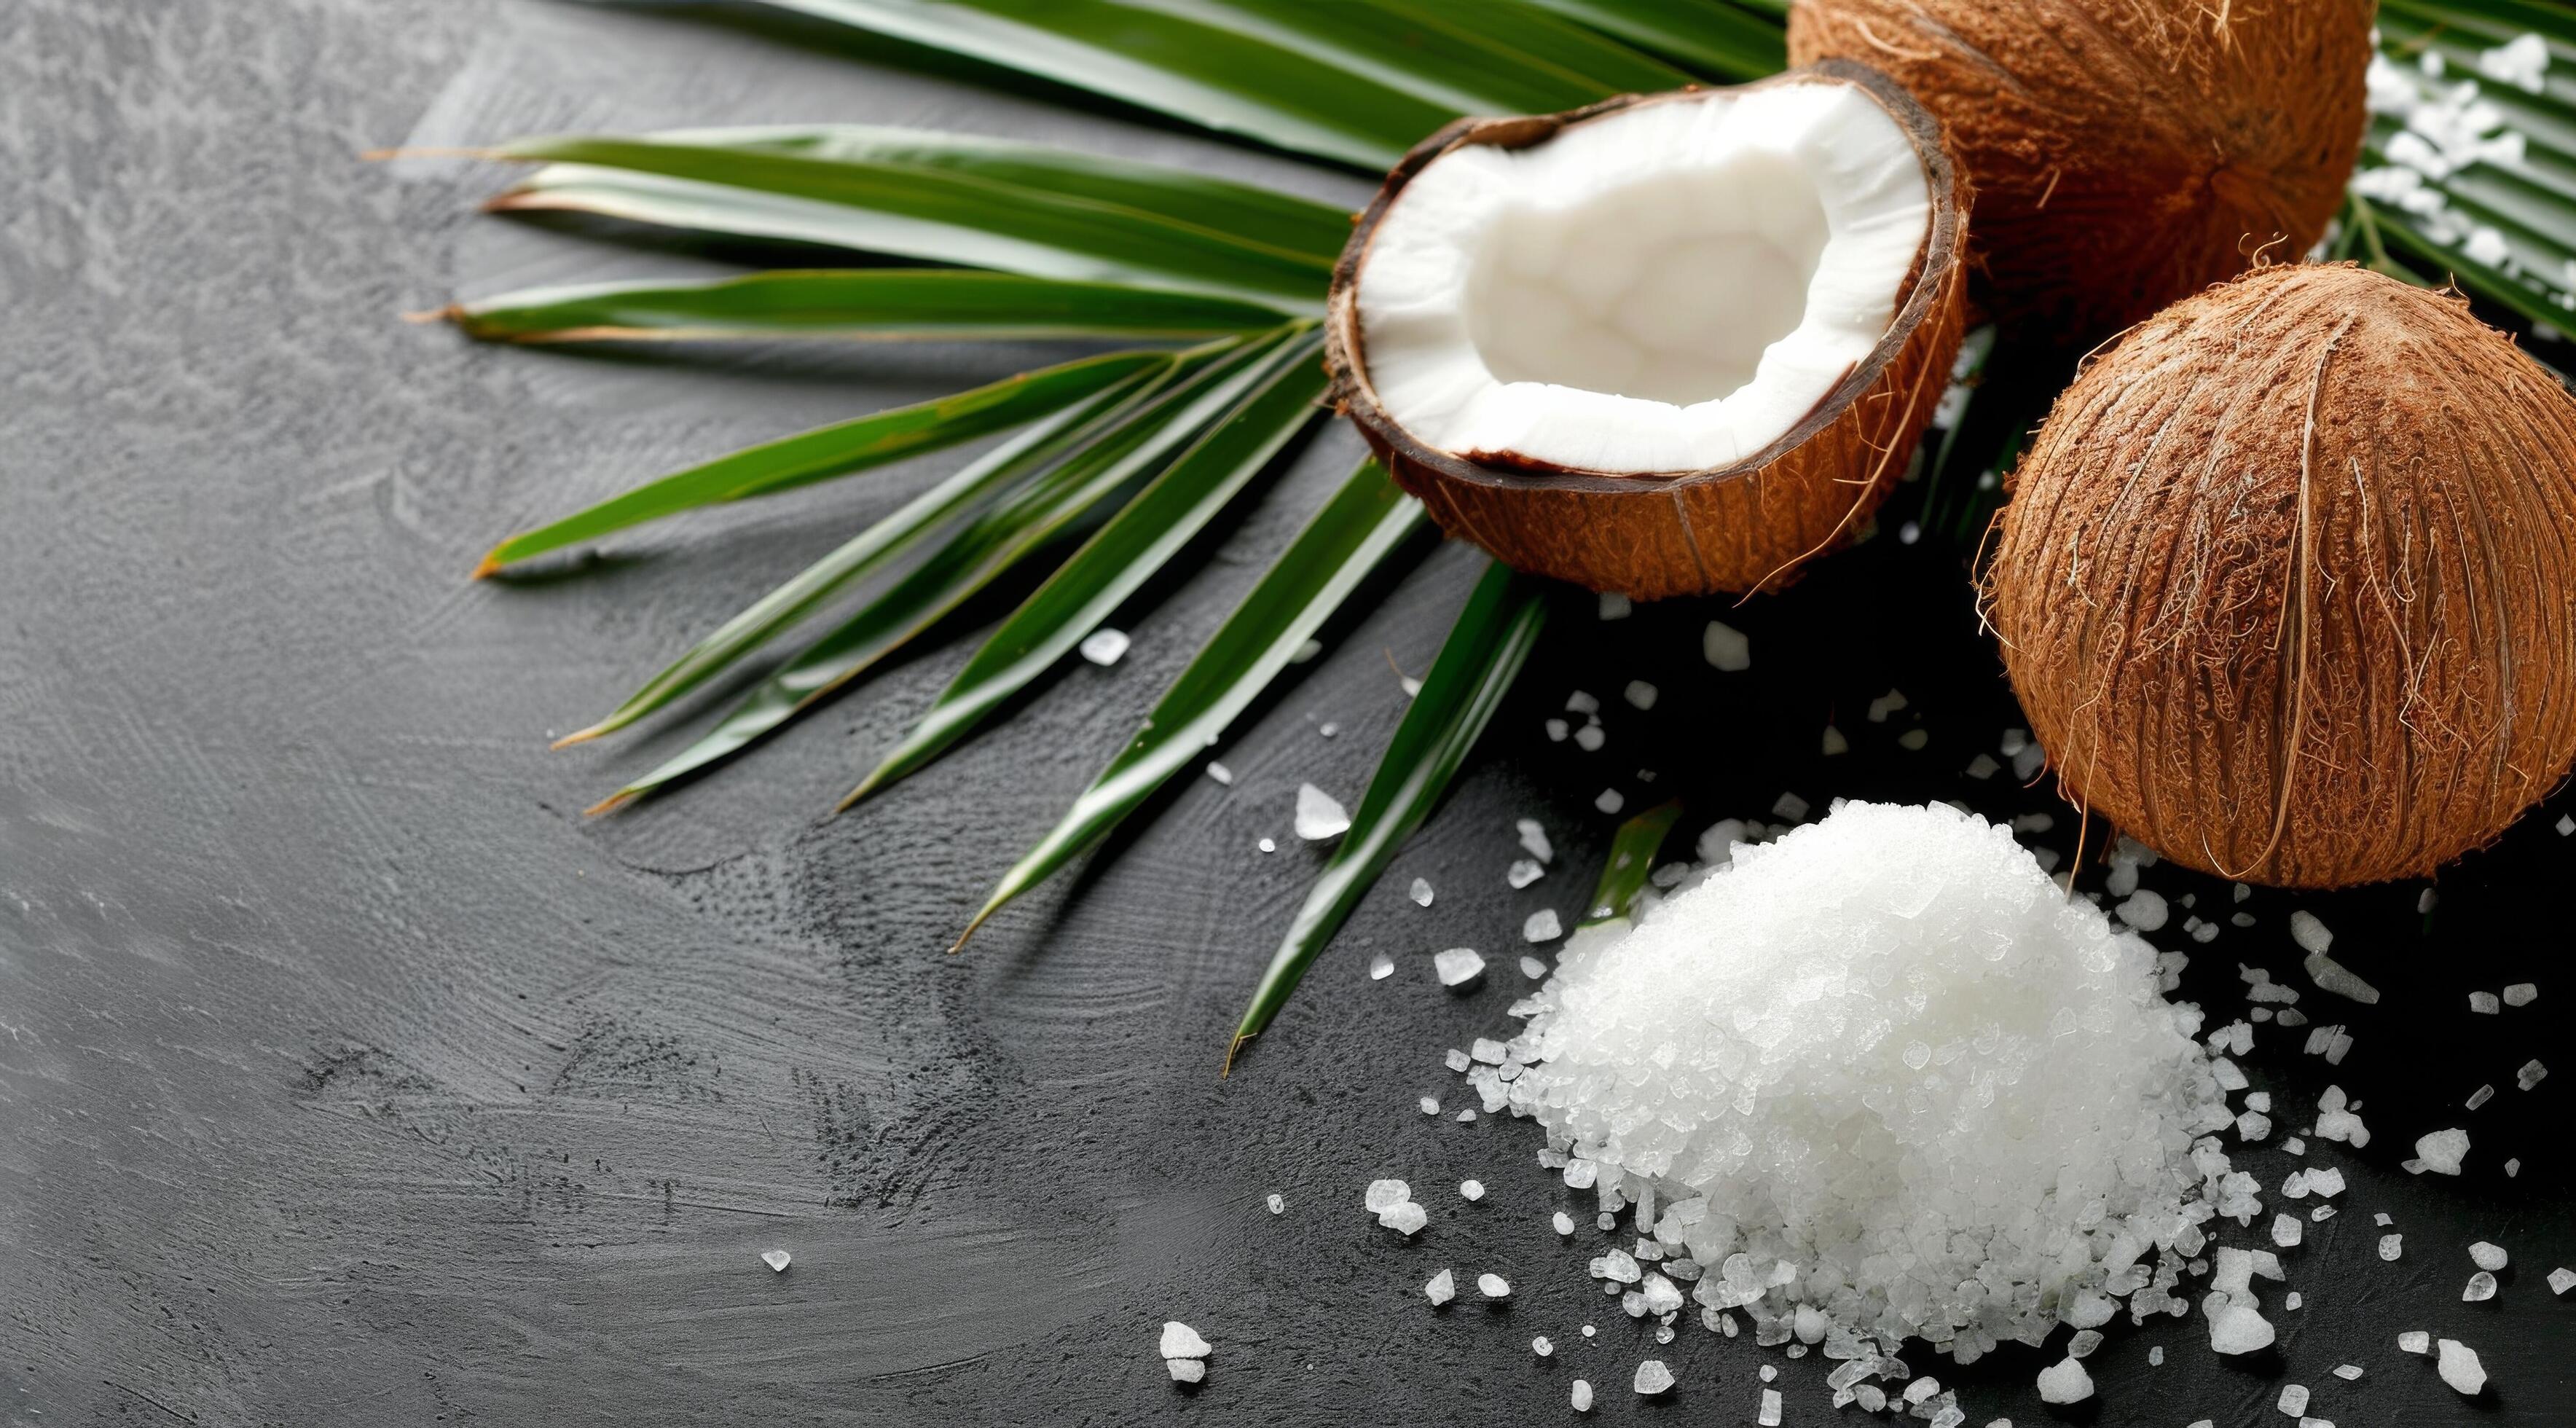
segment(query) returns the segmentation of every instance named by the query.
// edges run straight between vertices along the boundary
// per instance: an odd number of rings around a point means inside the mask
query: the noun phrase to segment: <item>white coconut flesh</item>
[[[1388,418],[1426,446],[1475,461],[1626,475],[1670,474],[1725,467],[1765,450],[1810,414],[1886,335],[1934,218],[1931,189],[1912,138],[1865,90],[1824,80],[1653,100],[1578,122],[1530,148],[1462,145],[1425,165],[1381,216],[1353,292],[1367,379]]]

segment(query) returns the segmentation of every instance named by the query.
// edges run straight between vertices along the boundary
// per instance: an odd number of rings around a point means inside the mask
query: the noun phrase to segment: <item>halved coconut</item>
[[[1338,399],[1395,476],[1445,528],[1518,568],[1644,599],[1779,584],[1804,559],[1853,537],[1905,467],[1946,383],[1961,335],[1965,196],[1934,119],[1879,73],[1835,61],[1743,87],[1618,98],[1556,117],[1459,120],[1400,161],[1359,223],[1336,271],[1327,339]]]

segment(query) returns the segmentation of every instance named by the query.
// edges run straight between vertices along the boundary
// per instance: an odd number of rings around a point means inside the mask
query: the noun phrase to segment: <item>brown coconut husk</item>
[[[1865,66],[1835,62],[1772,77],[1747,88],[1824,79],[1861,88],[1893,116],[1912,140],[1933,194],[1933,219],[1886,336],[1803,421],[1761,452],[1727,467],[1668,474],[1617,474],[1518,464],[1506,453],[1455,454],[1424,445],[1386,414],[1371,386],[1355,300],[1357,280],[1379,222],[1415,174],[1435,159],[1465,145],[1528,148],[1586,120],[1641,104],[1698,102],[1712,92],[1695,87],[1666,94],[1618,97],[1560,115],[1455,121],[1400,160],[1360,219],[1336,269],[1327,324],[1326,362],[1335,376],[1334,398],[1398,481],[1448,534],[1476,544],[1515,568],[1645,600],[1714,592],[1740,593],[1785,584],[1804,560],[1852,540],[1903,473],[1946,385],[1963,333],[1967,192],[1934,118],[1883,75]]]
[[[2495,837],[2562,778],[2576,754],[2576,405],[2552,374],[2470,313],[2466,300],[2345,265],[2268,267],[2174,306],[2089,363],[2057,403],[2020,468],[1984,589],[2015,691],[2067,792],[2167,858],[2226,877],[2284,886],[2328,888],[2424,874]]]
[[[2366,125],[2365,84],[2375,6],[2371,0],[2269,0],[2228,4],[2189,0],[1796,0],[1788,21],[1792,63],[1842,56],[1882,68],[1942,119],[1976,189],[1977,298],[2014,339],[2077,351],[2175,301],[2264,260],[2295,261],[2312,247],[2338,209]]]

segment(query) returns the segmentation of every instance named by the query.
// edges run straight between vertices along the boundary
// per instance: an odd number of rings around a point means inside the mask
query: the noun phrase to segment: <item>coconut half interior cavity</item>
[[[1885,74],[1846,60],[1829,60],[1739,88],[1636,95],[1537,118],[1462,119],[1421,142],[1397,164],[1343,247],[1323,332],[1334,398],[1392,475],[1450,535],[1480,545],[1511,567],[1645,600],[1780,586],[1813,557],[1856,538],[1905,469],[1950,377],[1966,306],[1967,196],[1937,120]]]
[[[1427,447],[1498,465],[1634,476],[1695,472],[1732,465],[1779,441],[1870,356],[1895,317],[1933,225],[1934,196],[1914,137],[1870,90],[1821,75],[1739,90],[1684,91],[1575,118],[1535,145],[1460,144],[1422,166],[1383,213],[1357,268],[1355,304],[1367,375],[1387,417]]]

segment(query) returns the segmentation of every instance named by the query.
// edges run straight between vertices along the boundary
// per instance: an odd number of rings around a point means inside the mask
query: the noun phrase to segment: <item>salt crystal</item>
[[[1205,767],[1206,776],[1221,785],[1231,785],[1235,779],[1231,770],[1221,762],[1211,761]]]
[[[1427,1212],[1418,1204],[1408,1200],[1391,1206],[1379,1212],[1378,1219],[1382,1226],[1393,1229],[1408,1237],[1417,1232],[1427,1223]]]
[[[2312,914],[2304,910],[2294,910],[2289,916],[2289,929],[2295,943],[2307,953],[2322,954],[2329,950],[2333,939],[2331,931]]]
[[[2271,1231],[2271,1237],[2275,1245],[2285,1248],[2297,1246],[2301,1241],[2303,1234],[2303,1223],[2293,1216],[2286,1214],[2276,1215]]]
[[[1425,1295],[1435,1307],[1445,1305],[1454,1299],[1456,1292],[1453,1272],[1445,1267],[1428,1281],[1424,1289]]]
[[[1511,1293],[1511,1286],[1502,1276],[1489,1272],[1480,1274],[1478,1281],[1479,1292],[1488,1299],[1506,1299]]]
[[[1606,735],[1601,726],[1595,723],[1576,730],[1573,737],[1577,746],[1587,752],[1600,750],[1606,741]]]
[[[1384,953],[1378,953],[1372,957],[1369,969],[1369,974],[1372,980],[1383,980],[1392,975],[1396,967],[1392,957]]]
[[[1409,893],[1412,901],[1423,908],[1433,905],[1435,895],[1433,887],[1426,879],[1418,877],[1412,881]]]
[[[2067,1356],[2072,1359],[2082,1359],[2088,1357],[2099,1348],[2105,1337],[2096,1329],[2083,1329],[2071,1336],[2067,1348]]]
[[[1553,861],[1552,845],[1542,825],[1535,819],[1523,818],[1516,820],[1516,829],[1519,845],[1532,857],[1543,863]]]
[[[2504,1163],[2504,1172],[2507,1178],[2513,1178],[2518,1176],[2520,1162],[2518,1158],[2508,1158]]]
[[[1481,1200],[1486,1193],[1486,1188],[1480,1180],[1468,1179],[1460,1182],[1458,1189],[1460,1196],[1472,1202]]]
[[[1268,854],[1276,851],[1276,844],[1274,840],[1266,836],[1257,840],[1256,847],[1261,853]]]
[[[2469,1257],[2480,1270],[2499,1271],[2505,1269],[2509,1261],[2508,1253],[2504,1247],[2487,1241],[2477,1241],[2468,1246]]]
[[[2002,767],[1992,756],[1981,753],[1973,758],[1965,769],[1966,776],[1979,780],[1989,779]]]
[[[2562,1266],[2552,1270],[2547,1277],[2546,1281],[2554,1295],[2562,1296],[2568,1293],[2571,1288],[2576,1288],[2576,1271]]]
[[[760,1259],[775,1273],[783,1273],[789,1266],[792,1258],[790,1252],[782,1249],[772,1249],[761,1252]]]
[[[1901,691],[1891,688],[1888,693],[1872,701],[1868,707],[1867,716],[1871,723],[1884,723],[1891,714],[1907,707],[1908,701]]]
[[[1544,877],[1544,867],[1535,859],[1524,858],[1516,860],[1509,865],[1506,875],[1507,884],[1515,890],[1527,887]]]
[[[2346,1363],[2335,1367],[2331,1372],[2338,1378],[2348,1382],[2358,1380],[2364,1376],[2364,1370],[2360,1365]]]
[[[1782,1422],[1783,1399],[1777,1389],[1763,1388],[1761,1392],[1759,1413],[1756,1422],[1764,1428],[1774,1428]]]
[[[2384,1261],[2393,1262],[2401,1258],[2402,1252],[2402,1234],[2390,1233],[2380,1237],[2378,1244],[2379,1257]]]
[[[2404,1331],[2398,1335],[2397,1342],[2401,1351],[2413,1354],[2425,1354],[2431,1351],[2431,1336],[2426,1331]]]
[[[1561,936],[1563,931],[1558,913],[1552,908],[1543,908],[1526,918],[1521,932],[1526,942],[1539,943],[1553,940]]]
[[[1773,815],[1792,823],[1802,821],[1810,810],[1808,801],[1791,792],[1783,792],[1771,808]]]
[[[1606,788],[1594,799],[1594,807],[1604,814],[1614,815],[1620,812],[1624,806],[1624,795],[1614,788]]]
[[[1571,1215],[1563,1211],[1557,1211],[1552,1218],[1552,1227],[1559,1236],[1570,1236],[1576,1227]]]
[[[1571,1383],[1570,1404],[1575,1412],[1588,1412],[1593,1404],[1593,1390],[1587,1380],[1577,1379]]]
[[[2161,929],[2169,918],[2169,909],[2165,898],[2153,891],[2140,889],[2120,903],[2114,910],[2128,925],[2142,932],[2153,932]]]
[[[1567,721],[1558,717],[1550,717],[1543,722],[1546,735],[1551,742],[1562,742],[1568,737],[1570,727]]]
[[[1897,742],[1900,747],[1910,751],[1919,751],[1927,747],[1930,737],[1927,730],[1919,728],[1909,730],[1898,737]]]
[[[1180,1321],[1166,1321],[1163,1326],[1157,1355],[1166,1359],[1203,1359],[1211,1353],[1211,1346],[1194,1328]]]
[[[2415,1148],[2423,1169],[2437,1174],[2456,1175],[2461,1173],[2463,1159],[2470,1146],[2470,1140],[2465,1130],[2454,1128],[2431,1133],[2418,1139]]]
[[[1411,1199],[1409,1185],[1403,1180],[1390,1178],[1371,1181],[1364,1192],[1364,1207],[1371,1212],[1377,1214]]]
[[[2148,1361],[2151,1366],[2161,1366],[2164,1361],[2164,1351],[2162,1346],[2151,1346],[2148,1352]]]
[[[1710,621],[1703,634],[1703,655],[1707,662],[1722,672],[1740,672],[1750,667],[1749,639],[1743,633],[1721,622]]]
[[[2518,1088],[2525,1091],[2531,1090],[2548,1074],[2544,1065],[2536,1058],[2527,1062],[2518,1070],[2516,1079]]]
[[[2501,1009],[2501,1000],[2495,993],[2483,991],[2474,991],[2468,994],[2469,1005],[2472,1012],[2483,1014],[2498,1014]]]
[[[1480,954],[1469,948],[1451,948],[1434,955],[1435,970],[1443,986],[1455,988],[1474,981],[1484,971],[1485,963]]]
[[[2282,1386],[2276,1400],[2276,1407],[2282,1414],[2296,1418],[2304,1414],[2310,1398],[2310,1391],[2303,1385],[2292,1383]]]
[[[1277,1193],[1271,1193],[1266,1198],[1266,1203],[1269,1213],[1276,1215],[1283,1213],[1285,1206],[1283,1196]]]
[[[2303,1299],[2299,1292],[2293,1291],[2284,1296],[2283,1305],[2285,1310],[2293,1312],[2297,1311],[2302,1307]]]
[[[2505,1006],[2519,1007],[2531,1004],[2537,997],[2536,984],[2528,982],[2509,984],[2502,989],[2501,1000]]]
[[[1647,681],[1636,680],[1630,682],[1623,692],[1623,698],[1633,707],[1641,711],[1652,710],[1659,693],[1657,686]]]
[[[1554,1347],[1550,1338],[1544,1335],[1533,1337],[1531,1344],[1532,1352],[1537,1356],[1544,1358],[1552,1355]]]
[[[2274,1327],[2251,1307],[2239,1304],[2229,1304],[2218,1309],[2210,1318],[2210,1339],[2213,1350],[2223,1355],[2237,1355],[2257,1351],[2270,1346],[2276,1337]]]
[[[1171,1358],[1166,1360],[1167,1371],[1172,1381],[1183,1383],[1198,1383],[1204,1381],[1207,1366],[1202,1360],[1186,1358]]]
[[[1452,1047],[1444,1055],[1444,1063],[1450,1070],[1463,1073],[1470,1069],[1472,1060],[1468,1053]]]
[[[2323,1167],[2309,1171],[2306,1184],[2311,1193],[2329,1197],[2341,1194],[2346,1190],[2345,1176],[2339,1168]]]
[[[2492,1273],[2481,1270],[2469,1277],[2461,1297],[2464,1302],[2482,1302],[2494,1298],[2497,1292],[2497,1281]]]
[[[2321,990],[2365,1004],[2376,1004],[2381,998],[2376,988],[2321,951],[2311,951],[2304,960],[2303,967],[2310,980]]]
[[[1106,667],[1116,664],[1130,648],[1130,640],[1128,634],[1115,629],[1103,627],[1093,631],[1081,641],[1078,648],[1082,658],[1098,666]]]
[[[1640,1364],[1634,1374],[1633,1385],[1635,1392],[1642,1396],[1653,1396],[1667,1391],[1674,1385],[1675,1377],[1662,1361],[1649,1358]]]
[[[1632,611],[1633,603],[1630,596],[1603,591],[1598,598],[1598,618],[1603,621],[1613,621],[1627,618]]]
[[[1310,842],[1337,836],[1350,828],[1350,817],[1341,804],[1310,783],[1301,783],[1297,791],[1293,828],[1297,836]]]
[[[1829,724],[1824,728],[1821,740],[1821,752],[1823,756],[1831,757],[1847,753],[1849,749],[1848,740],[1836,726]]]
[[[2483,1390],[2487,1377],[2476,1353],[2455,1339],[2443,1338],[2438,1341],[2438,1372],[2445,1383],[2464,1396],[2475,1396]]]

